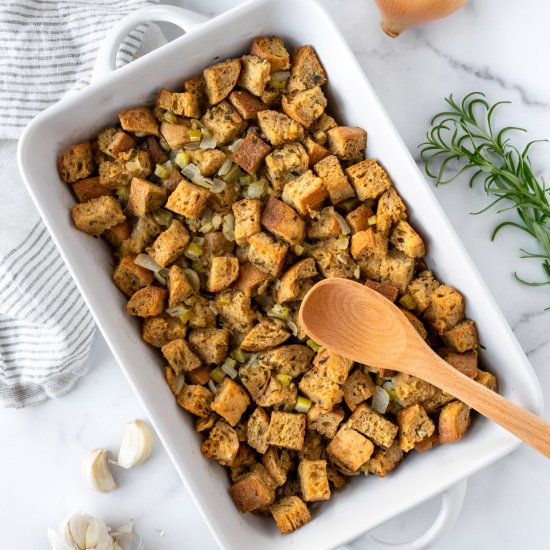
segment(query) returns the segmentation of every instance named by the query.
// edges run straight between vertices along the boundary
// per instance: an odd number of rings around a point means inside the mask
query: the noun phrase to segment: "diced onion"
[[[357,265],[354,270],[354,276],[356,279],[360,279],[361,277],[361,272],[360,267],[361,266]]]
[[[280,373],[276,375],[276,377],[283,385],[288,386],[292,380],[292,378],[288,375],[284,373]]]
[[[411,294],[404,294],[399,300],[399,304],[408,310],[414,310],[417,306],[416,302],[414,298]]]
[[[266,190],[266,181],[262,179],[254,182],[249,185],[247,189],[246,194],[248,198],[253,199],[261,198],[264,194]]]
[[[223,176],[227,174],[230,170],[232,166],[232,161],[230,157],[227,157],[221,166],[218,172],[218,176]]]
[[[294,252],[297,256],[301,256],[304,252],[305,248],[301,245],[298,244],[294,246]]]
[[[173,317],[179,317],[189,312],[188,308],[183,305],[184,304],[179,304],[173,307],[169,308],[168,307],[165,311],[167,314]]]
[[[163,208],[159,208],[152,213],[154,218],[159,225],[164,226],[169,226],[173,218],[173,213]]]
[[[204,237],[193,237],[191,242],[194,244],[196,244],[202,246],[204,243]]]
[[[335,212],[335,217],[340,227],[342,235],[348,235],[352,232],[351,231],[350,227],[342,215],[337,212]]]
[[[216,147],[217,143],[214,137],[204,137],[200,143],[200,149],[206,150],[209,149],[213,149]]]
[[[292,321],[290,321],[286,323],[288,327],[291,331],[294,337],[297,337],[298,333],[298,329],[297,325]]]
[[[385,414],[387,410],[390,400],[390,396],[386,390],[376,385],[372,399],[371,405],[374,410],[381,414]]]
[[[173,112],[169,111],[165,111],[163,115],[163,120],[164,120],[170,123],[175,124],[178,122],[178,118]]]
[[[341,253],[340,253],[336,255],[337,259],[341,264],[346,265],[347,263],[347,259],[345,255]]]
[[[208,385],[208,387],[212,393],[216,393],[217,388],[216,387],[215,382],[214,384],[213,380],[209,380]]]
[[[214,229],[217,230],[220,228],[223,222],[223,217],[218,213],[217,213],[213,215],[212,220],[212,224]]]
[[[291,75],[289,71],[279,71],[281,72],[276,72],[272,74],[271,75],[271,80],[275,82],[278,82],[287,80]]]
[[[212,184],[212,180],[203,176],[200,172],[199,168],[194,164],[190,163],[182,170],[182,174],[196,184],[211,190]]]
[[[347,250],[347,249],[349,245],[349,237],[347,237],[342,235],[338,237],[334,243],[335,247],[339,250]]]
[[[227,358],[221,368],[225,373],[233,379],[237,377],[238,373],[236,369],[234,368],[237,362],[236,360],[231,358]]]
[[[184,375],[179,374],[181,375],[176,376],[173,381],[173,388],[172,388],[175,395],[179,394],[183,388],[185,383],[185,379]]]
[[[243,139],[241,138],[236,140],[232,143],[232,144],[228,146],[229,151],[234,152],[236,151],[243,141]]]
[[[260,129],[256,126],[250,126],[247,131],[247,133],[252,134],[259,137],[260,133]]]
[[[221,193],[225,189],[227,185],[225,181],[219,178],[215,178],[214,177],[212,186],[210,190],[214,193]]]
[[[215,367],[210,373],[210,375],[213,381],[217,383],[221,383],[224,378],[225,378],[226,374],[222,367]]]
[[[312,404],[311,400],[301,396],[299,396],[295,404],[294,408],[297,412],[302,413],[307,413]]]
[[[160,271],[162,268],[149,256],[145,254],[138,254],[134,261],[135,264],[146,269],[156,272]]]
[[[233,214],[227,214],[223,219],[222,232],[226,239],[230,241],[234,241],[235,239],[234,228],[235,230],[235,220]]]
[[[198,274],[192,269],[188,268],[184,268],[183,270],[188,281],[195,292],[197,292],[200,288],[200,279]]]
[[[161,275],[159,271],[155,271],[157,272],[154,272],[154,276],[157,281],[158,282],[163,286],[167,286],[167,282],[166,278]]]

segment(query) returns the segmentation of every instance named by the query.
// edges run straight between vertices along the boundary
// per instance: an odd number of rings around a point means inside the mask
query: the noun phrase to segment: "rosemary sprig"
[[[436,186],[451,183],[464,173],[470,172],[469,186],[473,186],[480,179],[488,196],[494,199],[490,204],[475,214],[479,214],[499,205],[498,213],[516,210],[518,219],[514,221],[505,221],[497,225],[490,236],[492,241],[504,227],[511,227],[524,231],[537,241],[539,251],[529,252],[522,249],[522,258],[541,259],[545,280],[538,282],[527,281],[514,272],[515,278],[521,283],[532,286],[550,285],[550,208],[547,188],[543,178],[537,178],[533,173],[528,153],[533,144],[544,140],[532,140],[521,151],[511,142],[510,133],[515,131],[526,132],[523,128],[510,126],[499,129],[493,127],[494,113],[500,105],[511,103],[502,101],[490,106],[482,92],[474,92],[466,95],[459,104],[451,96],[445,99],[450,109],[434,116],[425,141],[419,146],[427,175],[435,180]],[[450,163],[456,161],[458,169],[452,170]]]

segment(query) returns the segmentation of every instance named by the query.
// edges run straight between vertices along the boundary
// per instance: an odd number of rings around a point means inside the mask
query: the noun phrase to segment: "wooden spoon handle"
[[[458,371],[434,354],[432,368],[423,370],[423,378],[432,384],[447,392],[488,418],[492,420],[550,459],[550,424],[543,419],[474,381]]]

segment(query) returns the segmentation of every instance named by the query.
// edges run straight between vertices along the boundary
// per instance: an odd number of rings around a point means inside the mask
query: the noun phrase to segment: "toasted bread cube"
[[[256,96],[261,96],[264,91],[266,86],[270,79],[270,74],[271,68],[269,62],[254,55],[245,55],[241,57],[241,70],[238,85],[252,94]]]
[[[368,255],[372,255],[380,257],[386,256],[388,249],[388,239],[387,235],[373,230],[371,226],[367,229],[353,234],[351,238],[351,246],[350,248],[352,257],[356,260],[361,259]]]
[[[174,192],[170,195],[166,203],[165,207],[170,210],[185,217],[196,219],[200,218],[205,208],[210,195],[210,191],[200,186],[194,184],[184,178],[178,185]]]
[[[212,310],[211,305],[209,300],[196,294],[194,297],[193,304],[190,309],[190,313],[189,326],[192,328],[207,328],[216,326],[216,315]]]
[[[331,154],[315,164],[314,169],[317,174],[322,180],[323,184],[327,191],[331,201],[335,205],[356,195],[354,190],[346,177],[338,159],[335,155]]]
[[[99,175],[101,185],[112,189],[116,189],[130,184],[132,177],[145,178],[152,172],[152,166],[149,155],[146,151],[140,150],[136,152],[133,150],[126,153],[121,153],[116,161],[103,161],[99,166]]]
[[[352,412],[356,409],[358,405],[370,398],[374,393],[375,385],[369,374],[365,373],[361,369],[356,369],[345,381],[343,385],[344,399],[348,407]]]
[[[371,456],[374,450],[374,446],[372,442],[356,430],[344,425],[340,428],[335,436],[326,448],[328,455],[353,472],[357,471]]]
[[[283,346],[263,352],[259,355],[258,360],[264,365],[280,373],[286,374],[292,378],[295,378],[307,371],[314,354],[313,350],[307,346],[298,344],[292,344]]]
[[[166,200],[166,190],[159,186],[151,183],[146,180],[133,177],[131,181],[129,198],[126,207],[126,212],[135,216],[144,216],[149,212],[157,209],[163,205]]]
[[[435,430],[435,426],[420,403],[405,407],[397,412],[397,420],[399,428],[399,446],[405,453],[414,448],[415,444],[432,435]]]
[[[72,188],[80,203],[86,202],[90,200],[104,196],[113,196],[114,194],[112,190],[101,185],[99,176],[80,180],[72,184]]]
[[[267,317],[262,320],[249,331],[244,338],[241,344],[241,349],[247,351],[256,352],[261,351],[275,347],[285,342],[292,334],[287,330],[286,325],[279,320]]]
[[[273,501],[275,497],[275,485],[273,480],[265,468],[262,464],[255,464],[251,472],[242,476],[229,490],[234,503],[241,513],[250,512],[270,505]]]
[[[330,156],[330,152],[324,147],[315,141],[309,136],[306,136],[303,141],[303,145],[309,158],[308,167],[313,168],[315,164],[316,164],[325,158]]]
[[[127,305],[127,314],[142,317],[153,317],[162,313],[164,309],[167,296],[167,291],[162,288],[150,285],[135,292],[130,299]]]
[[[231,290],[218,294],[216,297],[215,304],[218,311],[226,326],[233,332],[242,334],[248,332],[252,327],[252,321],[256,318],[251,306],[251,299],[242,292],[238,290]]]
[[[194,369],[186,374],[189,380],[192,384],[207,385],[211,378],[210,374],[211,370],[208,365],[202,365],[201,367]],[[218,418],[218,416],[211,412],[211,416]]]
[[[286,449],[273,446],[269,446],[267,450],[263,455],[261,461],[273,479],[277,487],[280,487],[286,483],[288,474],[293,465],[293,461],[290,453]]]
[[[326,460],[301,460],[298,467],[298,478],[300,482],[301,492],[306,502],[312,502],[326,500],[330,500],[330,491],[326,469],[327,465]]]
[[[335,467],[331,466],[327,466],[327,476],[331,485],[336,489],[340,489],[344,487],[347,483],[347,479],[342,475],[339,472]]]
[[[220,419],[215,424],[210,432],[207,440],[202,444],[201,449],[202,454],[206,457],[215,460],[224,466],[231,466],[237,455],[240,447],[238,438],[235,430],[224,421]]]
[[[169,299],[168,306],[171,308],[182,302],[190,297],[194,294],[193,288],[186,276],[184,269],[176,265],[172,265],[168,271],[167,286],[169,293]]]
[[[280,280],[280,284],[276,291],[276,295],[277,303],[281,304],[301,298],[310,286],[308,279],[317,275],[317,270],[313,258],[307,258],[298,262],[288,269],[283,275]]]
[[[281,534],[289,534],[312,520],[311,516],[304,502],[297,496],[292,495],[282,498],[274,504],[270,506],[269,510],[274,519]]]
[[[126,220],[108,229],[103,232],[102,236],[112,247],[116,249],[120,248],[122,244],[125,240],[129,238],[132,230],[132,224],[131,220],[127,219]]]
[[[117,200],[110,196],[102,196],[83,203],[73,205],[71,209],[71,215],[75,226],[79,230],[92,235],[100,235],[106,230],[122,222],[126,219]]]
[[[437,352],[448,363],[463,374],[470,378],[474,378],[475,379],[478,373],[477,365],[478,363],[477,350],[469,350],[463,353],[459,353],[449,349],[442,349]]]
[[[294,141],[300,141],[304,136],[304,130],[301,125],[286,115],[277,111],[271,110],[259,111],[257,115],[260,128],[272,145],[276,147]]]
[[[314,211],[318,210],[322,203],[328,196],[327,191],[323,185],[322,179],[317,177],[310,169],[295,180],[288,183],[284,187],[282,195],[283,201],[293,207],[300,214],[305,216]]]
[[[239,270],[239,262],[237,258],[233,256],[222,256],[220,257],[214,257],[211,264],[206,285],[207,290],[210,292],[218,292],[227,288],[238,278]]]
[[[415,444],[415,451],[422,453],[430,450],[439,444],[439,436],[436,430],[430,437],[426,438],[419,442]]]
[[[243,119],[248,120],[255,119],[259,111],[267,110],[268,106],[259,98],[246,91],[236,90],[231,93],[229,97],[229,101]]]
[[[205,150],[200,148],[190,152],[193,162],[198,166],[200,171],[203,176],[208,177],[214,176],[222,166],[226,159],[226,155],[224,152],[217,149],[209,149]]]
[[[307,413],[307,419],[308,429],[316,431],[325,437],[331,439],[335,436],[339,426],[345,416],[344,410],[340,407],[328,410],[323,409],[323,408],[316,404],[310,407]]]
[[[179,318],[163,314],[158,316],[145,318],[142,327],[142,336],[145,341],[154,347],[161,348],[173,340],[186,337],[186,325],[181,322]]]
[[[376,280],[380,280],[381,275],[380,270],[381,270],[382,258],[378,256],[372,255],[367,255],[357,262],[360,269],[361,278],[371,279]]]
[[[398,431],[398,427],[377,412],[365,403],[360,403],[353,412],[347,423],[350,427],[370,438],[376,445],[388,448],[393,444]]]
[[[405,293],[412,279],[414,271],[414,259],[396,250],[390,250],[387,256],[382,259],[380,266],[380,276],[381,282],[392,285],[397,287],[401,293]]]
[[[265,159],[267,169],[269,178],[274,189],[278,192],[282,191],[285,184],[295,179],[308,170],[309,158],[305,149],[300,143],[296,142],[286,144],[270,153]]]
[[[256,399],[257,404],[264,407],[272,407],[281,410],[292,410],[297,400],[297,386],[293,383],[285,384],[274,376],[271,376],[261,396]]]
[[[135,255],[143,251],[150,242],[161,233],[162,229],[160,225],[156,221],[152,215],[147,215],[137,219],[134,224],[129,238],[125,239],[120,246],[119,254],[120,256]]]
[[[417,316],[412,313],[406,309],[400,308],[401,311],[409,321],[424,340],[427,340],[428,336],[428,333],[424,325]]]
[[[379,164],[376,160],[368,159],[348,167],[345,171],[351,182],[359,199],[362,201],[369,199],[376,199],[391,187],[391,182],[386,172]]]
[[[229,334],[227,330],[214,328],[199,328],[191,331],[189,335],[189,344],[194,353],[198,355],[203,362],[207,364],[220,364],[226,357],[228,352],[229,342]]]
[[[168,228],[160,234],[151,246],[147,248],[147,252],[159,266],[164,267],[177,259],[184,251],[190,239],[189,235],[182,223],[174,218]]]
[[[237,84],[241,70],[241,63],[240,59],[229,59],[211,66],[204,69],[203,74],[206,88],[206,92],[210,105],[216,105],[226,98]]]
[[[119,113],[119,118],[122,129],[129,132],[136,132],[144,134],[151,134],[157,136],[159,135],[158,122],[150,108],[144,107],[127,110]]]
[[[211,412],[210,407],[212,400],[212,393],[206,388],[200,385],[185,385],[178,395],[177,400],[178,404],[184,409],[194,415],[203,418],[208,417]]]
[[[387,284],[381,283],[368,279],[366,280],[365,285],[370,288],[381,294],[389,300],[394,302],[398,294],[398,290],[395,286]]]
[[[433,396],[428,399],[421,402],[424,409],[428,414],[432,414],[442,407],[455,399],[452,395],[442,391],[438,388],[435,388],[435,392]]]
[[[228,377],[225,377],[222,382],[218,387],[213,401],[211,405],[211,409],[222,417],[233,427],[240,421],[241,417],[250,403],[250,399],[246,391],[237,383]]]
[[[101,131],[98,135],[97,141],[97,145],[100,151],[113,158],[116,158],[120,153],[128,151],[134,148],[136,144],[135,140],[130,136],[124,132],[111,127]]]
[[[198,76],[184,82],[183,87],[185,91],[196,95],[198,99],[200,109],[203,111],[207,108],[208,104],[208,100],[206,92],[206,83],[203,75],[202,74]]]
[[[386,191],[383,192],[379,199],[376,214],[376,220],[378,231],[385,232],[391,228],[392,224],[397,223],[399,220],[406,219],[406,208],[402,200],[393,187],[389,187]],[[383,182],[378,184],[378,188],[385,185],[384,178],[382,177]]]
[[[196,419],[195,424],[195,430],[200,433],[203,432],[209,432],[215,425],[219,418],[215,413],[211,413],[205,418],[200,417]]]
[[[201,120],[205,127],[210,131],[218,146],[224,145],[236,138],[244,129],[245,123],[237,111],[227,101],[223,101],[216,106],[210,108],[204,115]]]
[[[259,168],[267,154],[271,151],[271,147],[258,137],[253,134],[249,133],[244,139],[233,153],[231,159],[238,165],[250,174],[255,174]]]
[[[288,247],[287,245],[273,240],[270,236],[263,232],[252,235],[248,240],[250,246],[249,251],[249,261],[259,269],[275,277],[278,277],[283,267]]]
[[[364,157],[365,147],[366,149],[367,134],[365,130],[358,127],[338,126],[327,131],[328,147],[329,151],[341,161],[361,161]],[[362,196],[354,183],[355,190],[360,200],[364,200],[367,198],[377,198]],[[349,173],[346,171],[350,177],[355,172]],[[352,177],[352,184],[354,182]]]
[[[233,286],[233,288],[240,290],[247,296],[251,296],[259,292],[259,288],[261,287],[271,279],[269,275],[255,267],[254,265],[249,262],[240,265],[238,277]]]
[[[464,352],[470,350],[475,350],[479,345],[479,340],[476,328],[474,322],[468,319],[460,322],[451,329],[441,334],[444,343],[453,349],[458,352]]]
[[[204,237],[204,241],[202,246],[203,250],[201,257],[201,261],[204,266],[208,266],[211,265],[213,258],[217,256],[224,256],[229,255],[233,252],[234,242],[227,240],[221,231],[213,231],[208,233]]]
[[[463,296],[453,288],[445,285],[440,285],[431,295],[430,304],[426,310],[424,317],[434,328],[440,332],[446,332],[453,328],[464,316],[464,310],[465,308]]]
[[[400,220],[394,229],[390,238],[390,242],[394,245],[394,247],[411,257],[416,258],[424,256],[426,252],[424,243],[421,237],[407,221]]]
[[[282,102],[282,106],[283,110],[288,116],[307,128],[323,113],[327,105],[327,100],[319,86],[314,87],[303,91],[298,91],[287,95],[283,95]]]
[[[140,145],[140,149],[148,153],[151,161],[154,164],[163,164],[169,160],[168,156],[165,152],[160,146],[158,139],[154,136],[151,135],[146,137]]]
[[[263,455],[268,449],[267,434],[269,426],[269,417],[263,408],[257,407],[248,419],[247,426],[247,441],[250,446]]]
[[[308,45],[304,45],[293,50],[291,64],[291,76],[286,87],[288,92],[300,91],[323,85],[328,81],[324,70],[313,48]]]
[[[335,209],[332,207],[326,207],[321,210],[318,217],[309,222],[307,233],[308,238],[314,240],[338,237],[342,232],[342,230]]]
[[[310,126],[309,130],[312,134],[315,141],[319,144],[324,146],[328,139],[327,133],[329,129],[335,128],[337,124],[333,117],[330,116],[324,113]]]
[[[93,173],[95,166],[92,144],[88,141],[70,147],[61,154],[58,161],[58,169],[61,180],[67,183],[71,183],[88,177]]]
[[[200,359],[191,349],[186,341],[182,338],[173,340],[161,348],[162,353],[176,374],[183,372],[189,372],[200,367],[201,363]]]
[[[300,391],[312,401],[318,404],[324,409],[331,409],[336,405],[342,401],[343,396],[343,392],[339,384],[333,381],[329,378],[317,368],[313,368],[306,372],[300,381],[299,386]]]
[[[369,465],[368,469],[369,473],[376,475],[383,478],[396,468],[403,458],[403,451],[396,440],[391,447],[387,449],[377,448],[369,461]]]
[[[478,369],[478,372],[475,381],[479,383],[492,391],[496,392],[498,388],[498,384],[496,376],[489,372]]]
[[[171,149],[179,149],[191,142],[191,134],[189,133],[192,128],[191,124],[186,121],[179,123],[175,123],[164,121],[162,121],[160,127],[160,133]]]
[[[175,114],[191,118],[199,118],[201,114],[198,97],[195,93],[185,92],[180,93],[172,92],[162,87],[157,97],[156,104],[159,107]]]
[[[250,54],[266,60],[270,66],[270,73],[284,71],[290,68],[290,63],[289,54],[285,47],[283,41],[278,37],[275,36],[271,37],[255,37],[251,45]]]
[[[302,414],[289,413],[272,411],[268,432],[268,440],[269,444],[298,451],[302,450],[304,446],[304,442],[306,425],[306,416]]]
[[[348,376],[348,374],[353,365],[353,361],[328,350],[324,348],[320,348],[313,361],[313,365],[323,374],[333,382],[340,384],[343,384]]]
[[[431,302],[431,297],[433,293],[441,284],[434,278],[432,273],[426,270],[421,272],[417,277],[412,280],[408,287],[407,292],[409,294],[413,297],[416,304],[415,310],[419,315],[427,309]]]
[[[284,240],[291,245],[299,244],[303,241],[305,234],[305,221],[298,215],[294,209],[274,197],[270,197],[261,217],[261,225],[276,236]]]
[[[438,425],[439,441],[441,444],[448,443],[460,440],[466,431],[470,423],[470,407],[459,401],[453,401],[442,408],[439,417]]]
[[[139,290],[153,283],[154,277],[153,272],[142,267],[134,263],[135,256],[123,256],[114,271],[113,278],[116,285],[124,294],[130,297]]]
[[[348,249],[342,250],[336,247],[335,243],[336,239],[327,239],[317,243],[317,247],[312,250],[311,254],[316,261],[320,271],[325,278],[337,277],[346,278],[355,278],[357,264],[352,260]]]
[[[232,205],[233,214],[235,218],[235,240],[238,245],[242,245],[247,243],[249,238],[261,231],[260,221],[261,207],[261,201],[257,199],[245,199],[237,202]]]
[[[403,373],[399,373],[392,379],[397,397],[401,404],[405,405],[405,406],[423,402],[430,399],[436,394],[437,390],[434,386],[414,376]]]

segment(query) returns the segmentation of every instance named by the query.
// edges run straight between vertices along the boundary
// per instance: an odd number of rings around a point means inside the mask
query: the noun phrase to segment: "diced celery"
[[[211,378],[217,383],[221,383],[224,378],[226,375],[225,371],[220,367],[215,367],[210,373]]]
[[[161,208],[153,212],[153,216],[158,224],[162,226],[169,226],[173,218],[173,213],[165,209]]]
[[[239,184],[242,186],[250,185],[256,181],[256,177],[251,174],[247,174],[242,176],[239,178]]]
[[[119,202],[125,204],[128,200],[130,191],[130,187],[128,186],[123,186],[125,187],[121,187],[116,190],[117,197]]]
[[[167,122],[174,124],[178,123],[178,118],[174,113],[170,111],[166,111],[163,116],[163,120],[165,120]]]
[[[189,310],[179,316],[180,321],[184,324],[186,324],[190,319],[192,315],[191,311]]]
[[[297,412],[302,413],[307,413],[312,404],[311,400],[308,399],[302,396],[299,396],[295,404],[294,408]]]
[[[191,243],[187,248],[185,252],[184,253],[185,256],[192,260],[196,260],[202,255],[203,251],[203,249],[201,245],[195,243]]]
[[[228,305],[232,302],[231,301],[229,294],[223,294],[219,296],[218,303],[223,306]]]
[[[242,349],[238,348],[236,348],[230,352],[230,357],[234,359],[240,363],[245,363],[247,358],[246,354]]]
[[[297,244],[294,248],[294,252],[297,256],[301,256],[304,252],[305,248],[301,245]]]
[[[306,343],[310,348],[316,352],[320,349],[320,345],[311,339],[307,339]]]
[[[401,305],[407,310],[411,310],[415,309],[417,305],[415,300],[413,296],[410,294],[405,294],[400,298],[399,303]]]
[[[161,179],[165,179],[169,177],[170,173],[170,169],[169,169],[163,164],[157,164],[155,168],[154,174]]]
[[[276,377],[283,385],[288,386],[292,380],[292,378],[288,375],[284,373],[280,373],[276,375]]]
[[[213,226],[211,222],[209,222],[200,227],[199,231],[204,234],[204,233],[208,233],[213,230]]]
[[[279,90],[285,90],[286,88],[287,82],[286,80],[276,81],[272,79],[270,81],[270,86],[272,89]]]
[[[191,159],[190,155],[187,151],[183,151],[178,153],[174,159],[174,162],[182,169],[190,163]]]
[[[244,173],[240,168],[238,165],[234,164],[231,168],[227,173],[222,176],[222,179],[228,183],[233,183],[237,181],[241,177],[245,174]]]
[[[153,113],[156,118],[160,121],[161,121],[165,118],[164,117],[165,110],[159,107],[155,107],[153,110]]]
[[[279,304],[275,304],[271,310],[270,311],[270,316],[275,317],[281,319],[286,319],[288,318],[290,313],[290,309],[286,306]]]
[[[201,262],[197,260],[192,262],[192,268],[197,274],[201,274],[205,272],[204,268],[201,263]]]
[[[191,129],[188,131],[189,137],[191,142],[200,142],[202,139],[202,133],[200,129]]]

